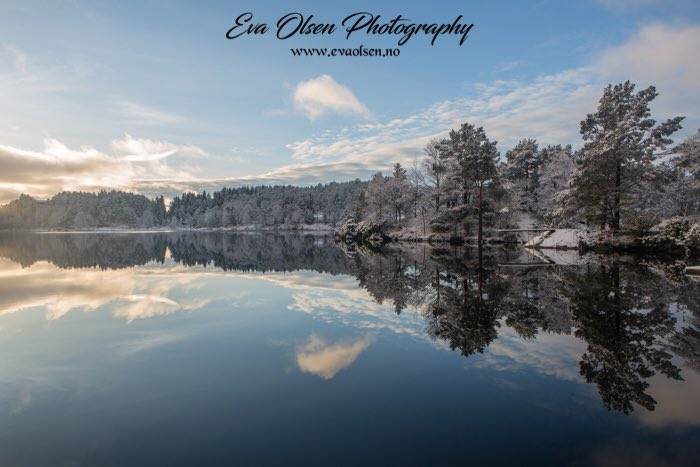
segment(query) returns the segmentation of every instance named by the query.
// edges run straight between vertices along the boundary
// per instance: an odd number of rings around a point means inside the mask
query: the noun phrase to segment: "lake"
[[[700,283],[685,277],[682,264],[648,258],[581,256],[576,253],[532,254],[522,249],[490,248],[480,252],[461,247],[397,246],[374,249],[336,245],[331,236],[161,232],[133,234],[0,234],[0,466],[351,465],[693,465],[700,453]]]

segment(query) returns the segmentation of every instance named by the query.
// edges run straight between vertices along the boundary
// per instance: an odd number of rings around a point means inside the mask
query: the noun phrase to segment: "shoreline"
[[[135,234],[162,233],[195,232],[219,232],[242,233],[271,233],[282,232],[286,233],[331,234],[334,232],[333,228],[278,228],[251,227],[245,226],[244,228],[230,227],[204,227],[200,228],[188,227],[179,227],[175,228],[169,227],[139,228],[118,227],[87,229],[66,230],[62,229],[32,229],[0,230],[0,233],[20,233],[49,234]]]
[[[504,247],[511,246],[521,247],[533,251],[576,251],[580,254],[590,253],[605,254],[628,254],[655,257],[680,258],[696,258],[700,256],[700,250],[691,242],[687,243],[678,238],[668,236],[659,231],[648,233],[644,235],[634,235],[627,232],[612,236],[606,232],[567,228],[561,229],[546,229],[494,230],[484,236],[482,246],[491,248],[500,246]],[[478,247],[478,240],[476,236],[466,237],[443,233],[422,234],[411,228],[385,230],[379,225],[368,225],[346,224],[335,231],[336,241],[347,243],[367,244],[375,247],[393,243],[401,244],[422,243],[433,245],[460,245]],[[519,233],[536,231],[543,233],[523,238]]]

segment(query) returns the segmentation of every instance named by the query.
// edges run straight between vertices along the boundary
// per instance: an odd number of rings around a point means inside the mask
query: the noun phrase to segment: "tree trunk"
[[[478,219],[478,243],[480,249],[482,244],[483,230],[482,202],[483,200],[483,184],[479,184]]]
[[[621,173],[621,164],[619,160],[616,165],[615,184],[614,200],[613,213],[613,223],[612,227],[614,232],[618,232],[620,228],[620,203]]]
[[[478,275],[479,281],[479,295],[480,301],[482,296],[483,276],[483,247],[481,243],[482,242],[479,242],[478,249],[478,259],[479,277]]]
[[[529,171],[526,167],[525,172],[525,192],[526,194],[529,193]]]
[[[413,207],[414,211],[414,218],[417,218],[418,212],[418,205],[419,195],[417,187],[414,193]]]
[[[436,182],[436,199],[435,212],[437,213],[439,212],[440,200],[440,184],[439,180],[437,181]]]

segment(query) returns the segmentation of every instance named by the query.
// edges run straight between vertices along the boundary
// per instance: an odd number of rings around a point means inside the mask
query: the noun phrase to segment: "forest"
[[[575,150],[572,145],[545,145],[526,137],[502,155],[484,128],[467,122],[449,132],[446,137],[430,141],[422,154],[407,165],[395,164],[390,174],[377,173],[367,182],[357,180],[302,187],[288,186],[229,187],[213,193],[184,193],[167,203],[162,196],[152,199],[141,195],[116,191],[93,193],[64,192],[42,201],[25,195],[0,208],[0,229],[88,229],[110,227],[230,228],[243,230],[335,228],[342,238],[356,240],[481,241],[499,231],[529,228],[566,228],[601,234],[599,242],[626,238],[651,249],[682,245],[700,248],[700,130],[679,143],[671,138],[682,127],[683,117],[673,117],[660,123],[652,117],[651,104],[659,94],[653,86],[638,90],[630,81],[606,86],[595,110],[580,122],[581,147]]]
[[[425,149],[423,158],[407,168],[397,163],[391,175],[375,174],[353,208],[353,218],[340,229],[341,236],[354,239],[443,240],[483,241],[495,232],[536,227],[558,229],[566,228],[600,234],[593,242],[609,242],[612,237],[643,248],[662,249],[682,245],[698,248],[700,244],[700,130],[676,145],[671,136],[681,129],[682,117],[673,117],[661,123],[652,118],[650,104],[658,95],[653,86],[637,91],[630,81],[606,87],[595,111],[580,122],[582,148],[573,150],[571,145],[540,145],[535,139],[523,138],[502,157],[494,140],[490,139],[483,128],[467,123],[450,131],[447,137],[431,141]]]
[[[0,229],[49,229],[74,230],[104,228],[155,228],[159,227],[182,228],[284,228],[293,229],[321,225],[330,228],[348,217],[354,201],[367,184],[356,179],[350,182],[322,184],[308,187],[280,186],[269,186],[226,188],[212,193],[185,193],[174,198],[167,207],[163,196],[150,199],[142,195],[117,191],[102,191],[97,193],[67,192],[60,193],[47,200],[38,200],[25,195],[0,208]]]

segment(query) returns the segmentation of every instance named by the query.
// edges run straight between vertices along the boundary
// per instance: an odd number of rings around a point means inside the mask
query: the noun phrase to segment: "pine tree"
[[[442,183],[447,170],[445,159],[447,157],[448,139],[439,140],[435,139],[430,141],[424,150],[425,156],[423,163],[423,168],[428,178],[432,185],[434,201],[434,209],[435,213],[439,212],[441,204],[441,191],[443,188]]]
[[[700,129],[697,132],[678,145],[673,151],[678,155],[673,161],[674,165],[683,172],[680,179],[685,179],[687,172],[688,183],[687,183],[690,196],[689,203],[689,211],[694,212],[700,212]]]
[[[406,169],[401,166],[399,162],[394,165],[393,175],[388,181],[388,189],[389,201],[393,210],[395,219],[396,222],[400,222],[402,218],[407,202],[407,198],[410,197],[410,186],[407,175]]]
[[[564,146],[558,145],[550,145],[540,150],[538,169],[538,180],[535,192],[537,201],[535,207],[535,211],[538,216],[548,222],[553,221],[556,217],[556,201],[560,193],[568,189],[571,176],[576,168],[571,145]],[[562,218],[557,220],[562,223]]]
[[[400,163],[399,164],[398,162],[394,164],[393,171],[393,177],[398,180],[406,180],[407,178],[407,174],[406,169],[402,167]]]
[[[353,206],[353,218],[355,222],[360,222],[364,218],[366,211],[368,207],[365,190],[362,190],[359,194]]]
[[[167,215],[165,203],[163,195],[155,198],[154,217],[156,225],[166,225],[166,219]]]
[[[679,129],[683,117],[674,117],[661,124],[652,119],[649,105],[658,94],[653,86],[635,93],[635,85],[628,81],[620,84],[606,86],[596,112],[587,116],[581,123],[580,131],[585,143],[580,155],[580,163],[573,180],[572,188],[568,201],[574,209],[579,211],[587,221],[610,227],[615,231],[619,231],[622,218],[634,200],[633,193],[639,186],[655,159],[672,141],[669,136]]]
[[[465,123],[457,130],[452,130],[449,135],[449,151],[450,163],[448,173],[454,187],[461,192],[461,203],[466,206],[474,206],[478,220],[478,241],[480,245],[483,238],[483,220],[486,204],[484,193],[484,188],[493,183],[497,178],[498,172],[496,164],[499,156],[496,146],[496,142],[488,139],[482,127],[477,128],[470,124]]]
[[[519,141],[517,145],[506,153],[508,177],[518,185],[522,185],[523,208],[532,209],[537,202],[536,195],[536,190],[538,186],[538,171],[540,163],[540,155],[537,142],[533,139],[524,139]]]

